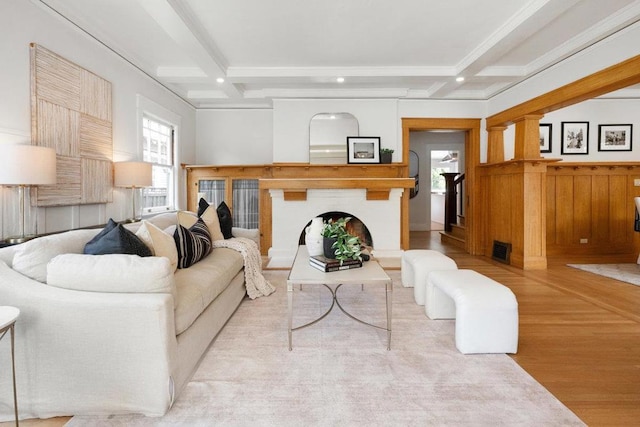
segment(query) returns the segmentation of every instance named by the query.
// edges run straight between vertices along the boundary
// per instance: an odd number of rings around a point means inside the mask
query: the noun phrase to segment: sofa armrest
[[[260,244],[260,234],[259,229],[251,229],[236,227],[232,227],[232,233],[233,237],[242,237],[250,239],[255,241],[259,248]]]
[[[172,295],[164,293],[127,294],[78,291],[52,287],[23,276],[0,261],[0,300],[2,304],[16,306],[22,311],[16,325],[16,369],[21,416],[44,418],[61,415],[97,413],[137,412],[158,416],[163,415],[170,406],[174,394],[172,381],[177,369],[176,363],[177,355]],[[0,382],[0,420],[12,419],[12,389],[7,376],[1,376]],[[8,339],[0,342],[0,356],[8,353]]]

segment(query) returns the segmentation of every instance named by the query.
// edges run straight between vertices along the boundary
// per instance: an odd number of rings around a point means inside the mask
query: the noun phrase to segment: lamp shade
[[[148,187],[152,185],[152,164],[145,162],[135,162],[118,162],[114,163],[114,185],[118,187],[125,187],[129,188],[134,187]]]
[[[50,185],[56,183],[56,153],[53,148],[43,147],[32,145],[8,144],[0,144],[0,185]]]

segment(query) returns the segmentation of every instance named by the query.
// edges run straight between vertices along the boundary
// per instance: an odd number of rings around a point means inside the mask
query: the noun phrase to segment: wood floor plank
[[[511,357],[524,369],[590,426],[623,426],[640,425],[640,287],[565,266],[568,262],[579,263],[602,263],[602,259],[550,259],[548,269],[539,271],[523,271],[497,262],[485,257],[472,257],[456,248],[443,246],[431,235],[419,236],[415,241],[412,233],[412,248],[437,248],[454,259],[460,268],[471,268],[511,288],[519,302],[520,336],[518,353]],[[609,257],[606,262],[617,262]]]

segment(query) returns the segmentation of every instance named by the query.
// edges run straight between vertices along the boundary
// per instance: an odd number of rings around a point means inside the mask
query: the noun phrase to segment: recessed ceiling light
[[[344,77],[337,77],[336,80],[339,83],[343,83],[345,81]]]
[[[223,83],[225,81],[224,78],[220,77],[215,80],[219,83]]]
[[[464,77],[460,76],[461,77],[457,77],[456,80],[458,82],[462,82],[466,79]]]

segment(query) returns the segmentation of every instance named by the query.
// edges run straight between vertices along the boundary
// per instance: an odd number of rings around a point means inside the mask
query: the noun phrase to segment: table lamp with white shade
[[[31,186],[56,184],[56,151],[52,148],[21,144],[0,144],[0,185],[18,188],[20,208],[19,223],[20,235],[6,240],[10,243],[21,243],[29,238],[25,233],[25,193]]]
[[[135,201],[136,195],[136,191],[141,188],[152,186],[152,164],[150,163],[137,161],[127,161],[123,162],[118,162],[114,163],[114,186],[119,187],[130,188],[132,195],[132,217],[127,221],[134,222],[139,220],[136,210],[136,205]]]

